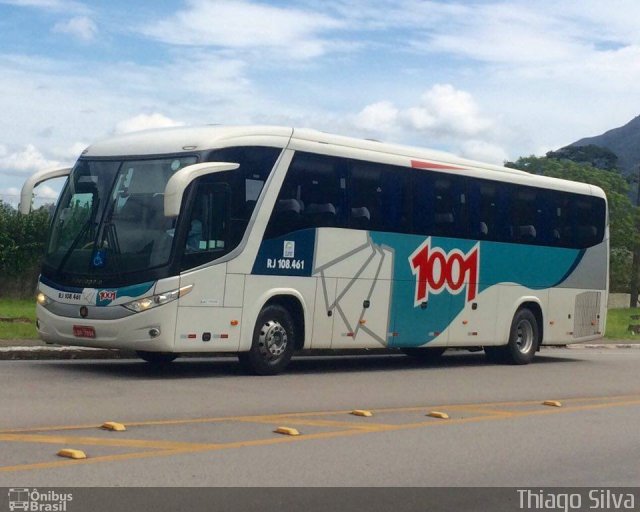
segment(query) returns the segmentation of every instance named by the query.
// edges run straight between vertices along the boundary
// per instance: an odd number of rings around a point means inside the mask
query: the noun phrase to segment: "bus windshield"
[[[174,237],[175,219],[164,218],[163,211],[164,189],[169,178],[178,170],[197,161],[195,156],[172,158],[128,160],[80,160],[73,170],[61,197],[52,223],[50,239],[47,246],[44,263],[58,273],[72,274],[113,275],[135,272],[167,264],[170,256]]]

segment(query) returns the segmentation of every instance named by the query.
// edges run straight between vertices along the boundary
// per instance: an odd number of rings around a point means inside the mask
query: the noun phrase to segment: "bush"
[[[35,290],[49,225],[49,208],[44,206],[26,215],[22,215],[10,205],[0,201],[0,296],[7,297],[32,297]]]

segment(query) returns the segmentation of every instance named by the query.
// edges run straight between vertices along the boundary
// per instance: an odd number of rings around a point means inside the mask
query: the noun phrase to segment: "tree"
[[[592,184],[602,188],[606,193],[609,209],[610,237],[610,291],[625,292],[630,292],[632,269],[632,255],[635,249],[640,246],[640,238],[635,227],[640,219],[639,209],[633,205],[629,198],[629,185],[623,176],[617,172],[607,171],[596,168],[589,164],[577,163],[570,160],[559,160],[554,158],[530,156],[520,158],[514,162],[506,162],[506,166],[536,174]]]
[[[7,203],[0,201],[0,291],[2,295],[25,296],[32,296],[34,292],[49,225],[49,212],[47,207],[42,207],[33,211],[27,215],[21,215],[12,206]]]
[[[568,146],[555,151],[551,151],[546,154],[547,158],[562,160],[570,160],[577,163],[585,163],[600,169],[617,172],[617,166],[618,156],[612,151],[606,148],[591,144],[584,146]]]

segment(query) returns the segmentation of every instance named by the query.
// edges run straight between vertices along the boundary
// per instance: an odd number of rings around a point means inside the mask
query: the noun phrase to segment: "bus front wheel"
[[[241,365],[249,372],[259,375],[274,375],[280,373],[288,364],[293,354],[295,332],[294,323],[290,314],[285,308],[277,304],[272,304],[267,306],[260,312],[254,329],[252,345],[249,351],[238,354]]]

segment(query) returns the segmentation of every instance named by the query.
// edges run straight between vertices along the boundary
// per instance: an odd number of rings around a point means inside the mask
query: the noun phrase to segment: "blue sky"
[[[524,155],[544,153],[579,139],[622,125],[640,113],[640,3],[635,0],[535,0],[452,1],[386,0],[264,1],[250,0],[169,0],[149,2],[50,0],[0,0],[0,199],[15,203],[24,177],[40,169],[73,162],[88,143],[118,133],[170,125],[229,124],[284,124],[447,150],[466,157],[498,163]],[[60,183],[40,186],[38,193],[42,202],[55,196]]]

